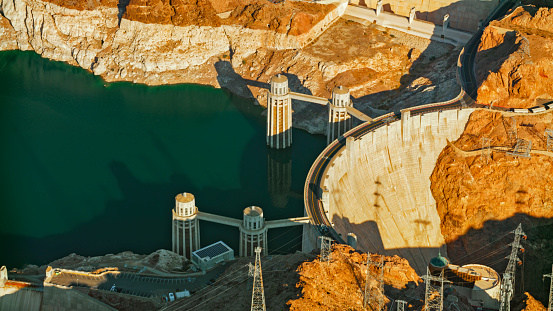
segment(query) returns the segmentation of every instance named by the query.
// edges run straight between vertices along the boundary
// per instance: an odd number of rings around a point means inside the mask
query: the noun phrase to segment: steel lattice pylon
[[[524,157],[529,158],[531,157],[530,152],[532,148],[532,141],[522,139],[518,139],[516,144],[512,151],[508,152],[506,152],[507,155]]]
[[[262,274],[261,264],[260,259],[260,255],[262,248],[258,246],[255,250],[256,255],[254,275],[254,278],[252,294],[251,311],[266,311]]]
[[[505,125],[508,136],[509,139],[511,143],[516,143],[517,139],[518,141],[517,128],[516,121],[513,116],[512,118],[511,116],[511,125]]]
[[[548,277],[551,279],[550,289],[549,298],[548,311],[553,311],[553,264],[552,267],[552,272],[549,274],[547,274],[543,275],[543,278]]]
[[[512,299],[513,293],[513,285],[511,281],[511,274],[509,273],[504,273],[503,279],[501,285],[501,296],[500,311],[510,311],[510,300]]]
[[[515,280],[516,264],[520,262],[518,255],[518,251],[523,249],[520,244],[521,238],[526,236],[522,229],[522,225],[520,223],[517,228],[511,232],[515,234],[514,241],[508,245],[512,246],[511,253],[509,257],[509,262],[506,269],[504,274],[504,278],[501,287],[501,300],[500,311],[510,311],[510,301],[514,295],[515,287]]]
[[[320,236],[321,240],[321,246],[320,261],[323,262],[330,262],[331,260],[331,252],[333,239],[332,239],[328,237]]]
[[[450,282],[443,279],[443,271],[441,272],[439,277],[434,276],[430,274],[428,267],[427,268],[427,275],[422,277],[425,281],[426,285],[425,296],[425,311],[429,311],[433,310],[442,311],[443,309],[443,286],[444,282]],[[432,285],[432,281],[440,283],[436,286]]]
[[[370,253],[367,253],[367,269],[365,289],[364,298],[364,308],[366,308],[367,304],[372,305],[377,304],[377,310],[382,310],[384,303],[382,296],[384,293],[384,280],[383,276],[384,268],[384,256],[380,256],[380,262],[373,261],[371,258]],[[374,278],[378,283],[377,291],[376,295],[370,295],[371,290],[369,285]],[[378,270],[378,275],[371,273],[371,267],[375,267],[380,270]],[[375,302],[372,304],[369,302]]]
[[[547,151],[553,152],[553,130],[551,129],[546,129],[545,131],[545,135],[547,139]]]
[[[400,300],[396,300],[397,304],[397,311],[404,311],[405,309],[405,307],[406,301]]]
[[[491,140],[492,139],[483,137],[482,140],[481,152],[481,156],[485,163],[487,164],[489,159],[491,158],[491,153],[492,155],[490,144],[491,146]]]

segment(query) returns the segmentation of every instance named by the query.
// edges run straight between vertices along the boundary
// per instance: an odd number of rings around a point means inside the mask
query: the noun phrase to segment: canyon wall
[[[3,17],[1,23],[3,32],[10,36],[0,46],[5,49],[33,50],[47,58],[67,62],[91,71],[109,81],[122,80],[150,84],[158,84],[191,82],[218,85],[213,63],[222,58],[227,58],[235,65],[241,63],[243,59],[261,48],[276,49],[299,49],[317,37],[337,19],[344,8],[331,5],[324,10],[322,17],[319,11],[316,24],[304,26],[293,35],[272,30],[252,28],[231,22],[199,22],[192,24],[181,19],[177,22],[155,21],[139,18],[143,15],[137,13],[121,15],[121,9],[113,3],[98,3],[91,7],[76,6],[64,1],[63,6],[48,1],[0,0],[0,6]],[[133,8],[132,1],[128,8]],[[311,6],[324,6],[315,4]]]
[[[454,140],[460,136],[470,115],[475,109],[464,109],[430,113],[410,117],[405,113],[401,120],[379,128],[355,141],[350,141],[339,156],[336,156],[327,171],[321,187],[329,191],[329,203],[325,207],[328,216],[337,232],[344,237],[352,231],[358,238],[358,249],[365,251],[387,255],[397,255],[407,259],[412,267],[420,274],[426,273],[426,268],[430,259],[439,253],[446,254],[445,243],[440,227],[441,222],[430,186],[430,177],[434,169],[438,157],[449,140]]]
[[[529,5],[516,8],[511,14],[498,21],[492,21],[484,31],[476,57],[477,77],[479,86],[477,99],[479,103],[515,108],[526,108],[536,106],[543,102],[553,101],[553,9],[539,8]]]

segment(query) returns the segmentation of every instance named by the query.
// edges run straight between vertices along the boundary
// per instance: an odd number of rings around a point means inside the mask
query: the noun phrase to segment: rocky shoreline
[[[458,94],[454,69],[458,53],[453,47],[373,25],[365,25],[339,18],[343,6],[315,4],[296,2],[276,4],[266,1],[237,0],[234,10],[220,13],[230,8],[203,1],[196,11],[185,14],[187,6],[171,5],[166,1],[157,6],[136,0],[130,1],[126,12],[113,1],[92,1],[94,5],[80,6],[63,0],[0,0],[0,32],[3,38],[0,42],[0,50],[33,50],[43,57],[68,63],[85,69],[109,82],[124,81],[154,85],[182,83],[195,83],[227,88],[235,94],[253,99],[256,104],[266,105],[266,93],[264,86],[273,74],[283,73],[289,76],[292,90],[318,96],[329,97],[331,88],[338,84],[351,88],[355,106],[364,113],[374,116],[412,106],[450,99]],[[325,134],[327,112],[325,108],[299,102],[294,104],[294,126],[312,133]],[[141,12],[148,9],[158,18],[145,18]],[[170,20],[163,15],[165,11],[170,12]]]

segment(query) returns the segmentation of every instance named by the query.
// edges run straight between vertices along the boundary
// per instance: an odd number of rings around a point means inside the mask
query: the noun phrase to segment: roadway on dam
[[[304,201],[307,214],[310,218],[313,225],[317,226],[318,230],[321,235],[329,236],[340,243],[345,243],[344,239],[333,229],[331,223],[327,217],[321,202],[322,189],[321,188],[321,183],[325,170],[332,160],[346,145],[346,138],[351,137],[358,139],[370,132],[391,122],[399,120],[399,115],[391,113],[375,119],[371,122],[364,123],[348,132],[341,137],[330,144],[315,161],[308,175],[304,190]],[[513,5],[514,1],[509,1],[499,5],[486,21],[485,25],[476,32],[466,45],[460,57],[460,67],[458,71],[461,81],[463,85],[463,89],[457,98],[447,102],[416,107],[409,109],[411,116],[437,111],[460,109],[464,107],[486,107],[488,106],[476,104],[474,100],[476,93],[477,87],[474,64],[477,48],[485,26],[492,20],[504,15]],[[493,109],[504,110],[495,106]]]

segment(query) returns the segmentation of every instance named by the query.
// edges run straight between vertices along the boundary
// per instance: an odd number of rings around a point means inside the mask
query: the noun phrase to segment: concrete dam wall
[[[499,1],[481,0],[441,0],[437,1],[423,0],[382,0],[383,11],[389,12],[408,17],[412,7],[415,7],[416,15],[416,19],[428,21],[441,26],[443,22],[444,15],[449,14],[449,26],[456,29],[474,32],[477,30],[479,20],[484,19],[492,12],[497,5]],[[375,9],[377,5],[377,0],[354,0],[349,2]]]
[[[324,209],[335,230],[345,238],[350,231],[358,236],[357,248],[363,251],[389,255],[396,254],[407,259],[419,274],[426,273],[427,262],[441,251],[442,255],[446,255],[444,240],[440,230],[440,220],[436,208],[436,204],[430,190],[430,178],[439,155],[449,140],[456,140],[462,133],[470,115],[475,109],[467,109],[428,113],[424,115],[410,116],[409,112],[403,113],[401,120],[379,128],[354,141],[351,137],[346,145],[327,168],[321,187],[328,191],[328,199],[323,196]]]

